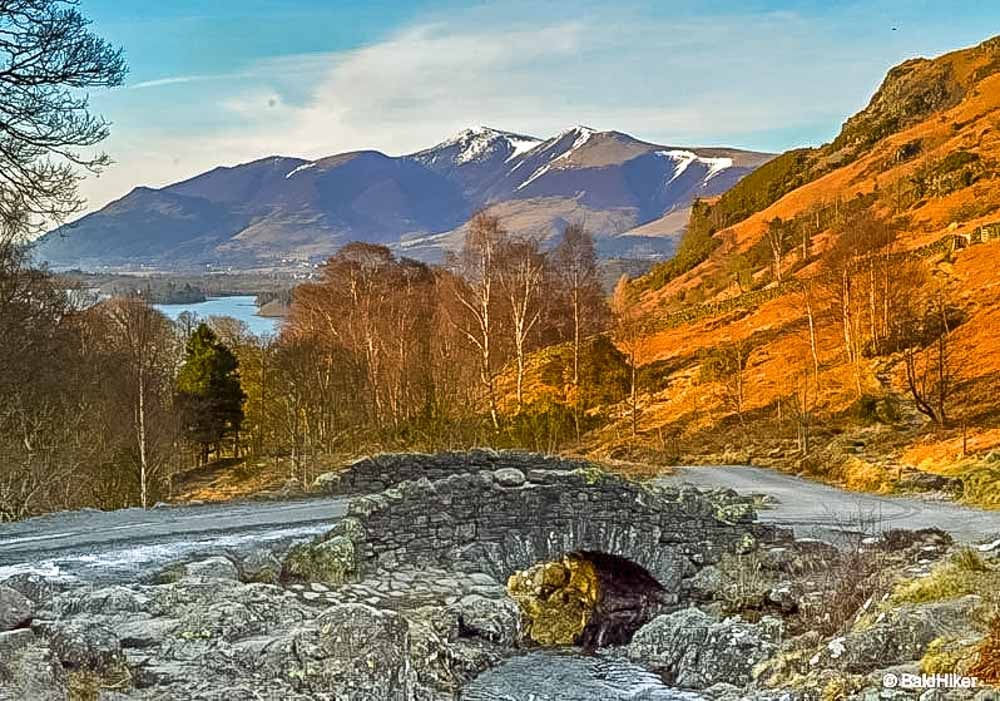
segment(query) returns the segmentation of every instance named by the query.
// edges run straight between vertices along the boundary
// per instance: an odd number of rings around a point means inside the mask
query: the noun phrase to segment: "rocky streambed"
[[[883,677],[934,671],[969,675],[982,665],[1000,585],[1000,567],[990,548],[958,549],[943,532],[898,532],[831,545],[756,528],[745,501],[733,494],[653,489],[572,464],[563,471],[552,465],[529,477],[531,456],[462,456],[461,460],[491,461],[475,471],[401,483],[352,503],[351,514],[318,537],[288,549],[255,551],[177,563],[134,581],[105,584],[54,581],[24,573],[0,582],[0,699],[317,699],[373,701],[655,699],[777,701],[996,699],[992,689],[905,689],[884,687]],[[598,528],[570,520],[568,506],[602,526]],[[635,597],[620,589],[629,582],[643,584]]]

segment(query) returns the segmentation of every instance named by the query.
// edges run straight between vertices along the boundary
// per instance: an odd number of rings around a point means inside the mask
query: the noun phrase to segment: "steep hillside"
[[[979,45],[934,59],[914,59],[892,69],[866,108],[846,121],[839,136],[829,145],[783,153],[713,201],[697,209],[676,261],[662,265],[618,290],[634,299],[633,312],[641,321],[641,441],[651,450],[710,460],[773,462],[866,488],[887,489],[912,467],[961,477],[951,485],[969,500],[984,503],[982,483],[1000,449],[1000,316],[1000,282],[994,261],[1000,252],[1000,37]],[[906,367],[911,362],[918,388],[926,393],[939,386],[929,369],[944,358],[947,416],[940,426],[918,411]],[[865,339],[850,361],[845,343],[843,270],[855,279],[852,332]],[[627,430],[620,424],[591,436],[591,450],[613,451]],[[879,274],[887,280],[875,314],[868,311],[866,279]],[[891,243],[869,248],[868,231],[893,233]],[[775,258],[768,229],[787,232]],[[802,450],[803,432],[812,434],[811,452]],[[877,320],[886,330],[869,335]]]
[[[657,146],[620,133],[577,127],[545,140],[482,127],[468,130],[431,148],[407,156],[391,157],[375,151],[345,153],[313,161],[275,156],[233,167],[222,167],[158,190],[140,188],[105,208],[47,235],[38,244],[38,255],[56,266],[143,265],[182,267],[210,264],[237,266],[271,265],[281,261],[319,261],[349,241],[356,240],[400,246],[410,254],[434,261],[461,238],[462,226],[476,209],[491,206],[512,214],[509,226],[522,233],[546,238],[569,222],[584,219],[601,239],[605,254],[656,255],[671,252],[677,233],[685,227],[687,210],[695,198],[720,194],[771,156],[729,149],[691,149]],[[658,220],[661,226],[633,235],[630,229]]]

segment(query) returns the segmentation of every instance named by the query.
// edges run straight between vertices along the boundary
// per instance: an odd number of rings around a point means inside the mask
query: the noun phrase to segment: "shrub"
[[[989,571],[989,567],[978,551],[969,547],[963,547],[952,555],[951,559],[953,563],[958,569],[969,572],[985,572]]]
[[[579,417],[581,424],[580,429],[582,434],[593,428],[600,419],[589,414],[578,417],[572,407],[549,401],[540,401],[528,405],[519,413],[509,418],[502,438],[506,439],[502,447],[522,448],[543,452],[553,452],[576,439],[576,423]]]
[[[816,572],[813,578],[818,582],[822,597],[801,609],[800,618],[806,630],[815,630],[824,635],[838,634],[857,621],[868,609],[872,602],[884,596],[890,586],[885,552],[877,548],[869,548],[867,544],[873,534],[881,530],[879,518],[860,513],[838,525],[836,530],[841,534],[836,555],[816,564]]]
[[[992,620],[988,633],[978,648],[976,659],[968,671],[970,675],[976,677],[982,682],[994,685],[1000,684],[1000,615],[996,615]]]
[[[928,646],[920,662],[920,670],[922,674],[932,675],[939,674],[968,674],[970,666],[975,660],[978,647],[973,640],[953,638],[937,638]]]
[[[855,457],[849,457],[837,468],[837,475],[842,483],[850,490],[868,492],[881,493],[890,492],[895,483],[895,477],[883,467]]]
[[[870,395],[862,395],[854,404],[852,408],[852,413],[856,419],[864,423],[869,424],[875,423],[879,420],[878,411],[878,398]]]

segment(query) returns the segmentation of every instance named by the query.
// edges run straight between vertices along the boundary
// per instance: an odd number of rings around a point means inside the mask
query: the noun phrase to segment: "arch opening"
[[[664,586],[642,566],[624,557],[599,551],[586,550],[569,553],[557,559],[539,563],[510,575],[507,584],[508,592],[520,605],[526,620],[528,637],[542,646],[559,646],[578,645],[589,650],[628,643],[636,631],[664,609]]]

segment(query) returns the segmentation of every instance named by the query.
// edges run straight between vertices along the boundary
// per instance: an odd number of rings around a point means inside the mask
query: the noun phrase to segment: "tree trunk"
[[[817,393],[819,392],[819,365],[815,324],[811,296],[807,290],[806,299],[806,307],[809,329],[810,348],[813,364],[814,385]]]
[[[522,341],[519,339],[516,345],[516,396],[517,412],[520,413],[523,408],[523,383],[525,370],[524,361],[524,354]]]
[[[140,366],[138,381],[137,431],[138,435],[138,445],[140,457],[140,487],[141,505],[143,509],[148,508],[148,488],[147,484],[148,470],[147,444],[146,435],[145,385],[144,374]]]
[[[633,352],[630,359],[631,369],[631,386],[630,390],[631,412],[631,431],[633,439],[637,437],[637,377],[636,360]]]

